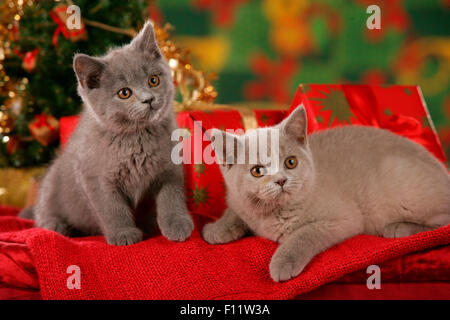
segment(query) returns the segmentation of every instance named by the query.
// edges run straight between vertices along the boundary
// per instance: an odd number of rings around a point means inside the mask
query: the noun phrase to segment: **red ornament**
[[[59,126],[59,121],[54,117],[50,115],[42,114],[38,114],[40,115],[36,115],[34,120],[30,122],[28,126],[31,133],[34,138],[40,143],[45,146],[47,146],[52,142],[58,138]]]
[[[14,154],[17,150],[19,145],[19,140],[14,136],[9,136],[9,139],[6,145],[6,148],[9,155],[10,155]]]
[[[40,49],[38,48],[32,51],[26,52],[24,56],[23,57],[22,67],[28,72],[32,72],[35,69],[38,53],[39,55]]]
[[[87,38],[87,34],[86,30],[85,25],[81,19],[81,25],[80,29],[74,29],[72,30],[68,29],[66,24],[68,16],[67,11],[68,6],[64,5],[58,5],[49,13],[54,22],[57,24],[57,28],[54,33],[52,42],[54,46],[57,46],[59,33],[62,33],[65,38],[71,40],[69,41],[75,42],[80,40],[84,40]]]

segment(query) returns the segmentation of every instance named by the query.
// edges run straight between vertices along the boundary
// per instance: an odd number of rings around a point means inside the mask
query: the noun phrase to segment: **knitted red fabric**
[[[361,235],[348,240],[318,255],[296,279],[283,283],[276,283],[271,280],[268,269],[270,259],[278,244],[258,237],[250,237],[225,245],[210,245],[203,241],[198,232],[206,220],[201,216],[194,214],[197,229],[190,238],[184,243],[171,242],[159,235],[150,235],[145,241],[131,246],[119,247],[106,244],[103,237],[67,238],[53,232],[31,227],[33,222],[10,216],[0,216],[0,241],[26,244],[31,254],[39,278],[42,297],[46,299],[289,299],[328,283],[354,271],[412,252],[450,243],[450,226],[400,239],[386,239],[373,236]],[[78,265],[81,270],[81,289],[68,289],[66,283],[68,277],[67,268],[72,265]]]

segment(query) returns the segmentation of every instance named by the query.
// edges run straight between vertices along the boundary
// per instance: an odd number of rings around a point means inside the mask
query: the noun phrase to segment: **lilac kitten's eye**
[[[159,77],[157,75],[153,75],[148,78],[148,83],[150,87],[155,87],[159,85],[160,81]]]
[[[297,158],[293,156],[286,158],[285,162],[284,163],[285,167],[288,169],[292,169],[296,167],[298,163]]]
[[[251,175],[255,177],[261,177],[266,174],[266,169],[264,167],[260,166],[254,166],[250,171]]]
[[[129,99],[127,98],[131,97],[132,93],[131,89],[127,88],[123,88],[119,90],[117,94],[118,94],[118,96],[122,99]]]

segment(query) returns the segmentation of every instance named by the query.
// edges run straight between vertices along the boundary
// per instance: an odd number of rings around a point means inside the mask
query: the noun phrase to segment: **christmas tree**
[[[130,38],[143,24],[149,13],[149,3],[145,1],[113,1],[103,0],[95,2],[88,0],[77,0],[76,4],[80,9],[82,20],[81,29],[69,30],[66,24],[68,13],[67,8],[72,4],[70,1],[58,2],[48,0],[40,1],[6,0],[1,4],[0,27],[0,154],[0,167],[19,167],[40,165],[46,163],[53,157],[58,144],[57,134],[58,120],[61,116],[73,115],[81,110],[81,101],[76,92],[76,80],[72,68],[72,60],[75,53],[80,52],[92,55],[102,55],[111,47],[129,42]]]

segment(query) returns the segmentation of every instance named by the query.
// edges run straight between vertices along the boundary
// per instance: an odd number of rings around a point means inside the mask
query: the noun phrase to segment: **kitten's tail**
[[[27,208],[26,208],[22,210],[19,214],[19,217],[25,219],[34,219],[34,207],[32,206]]]

